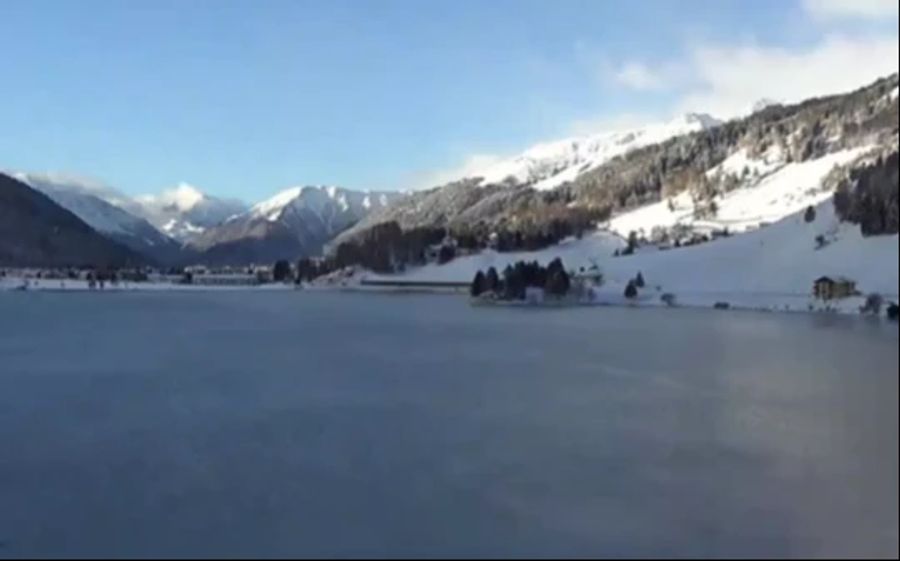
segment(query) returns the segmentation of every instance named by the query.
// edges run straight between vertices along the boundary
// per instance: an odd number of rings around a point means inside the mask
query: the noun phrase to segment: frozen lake
[[[346,294],[225,292],[221,293],[0,293],[0,556],[415,556],[795,556],[898,555],[898,331],[896,326],[856,318],[683,310],[574,309],[570,310],[478,309],[455,297]]]

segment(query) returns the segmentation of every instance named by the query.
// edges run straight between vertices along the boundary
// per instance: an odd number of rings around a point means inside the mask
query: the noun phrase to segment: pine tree
[[[290,276],[291,270],[289,262],[285,260],[279,260],[274,264],[273,268],[272,277],[275,282],[283,282]]]
[[[629,281],[624,292],[624,296],[629,299],[635,299],[638,295],[638,290],[635,285],[634,281]]]
[[[806,210],[804,216],[804,220],[806,223],[810,223],[814,221],[816,217],[816,212],[814,207],[810,205]]]
[[[570,288],[570,281],[568,273],[563,270],[555,270],[549,274],[545,287],[545,291],[549,294],[559,296],[563,296],[567,294]]]
[[[486,282],[486,278],[484,274],[479,270],[476,274],[470,286],[470,295],[473,297],[477,297],[481,295],[484,291],[485,286]]]
[[[621,253],[625,255],[629,255],[633,254],[637,246],[637,233],[634,231],[630,231],[627,240],[627,247]]]
[[[887,316],[889,320],[897,321],[900,314],[900,308],[897,303],[891,303],[888,305],[887,312]]]
[[[490,267],[487,273],[485,278],[484,291],[489,292],[497,292],[500,287],[500,283],[498,273],[494,267]]]
[[[645,282],[641,272],[638,272],[637,276],[635,277],[634,282],[635,286],[639,288],[643,288],[645,286]]]

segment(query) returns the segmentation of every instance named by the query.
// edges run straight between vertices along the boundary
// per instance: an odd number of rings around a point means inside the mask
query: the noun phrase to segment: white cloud
[[[637,91],[648,92],[655,92],[669,90],[684,85],[687,70],[684,65],[684,61],[668,61],[660,64],[652,65],[641,61],[631,60],[618,65],[605,58],[601,58],[599,75],[603,83],[607,83],[611,80],[615,84]]]
[[[614,79],[620,84],[629,88],[641,91],[659,90],[666,86],[666,81],[660,72],[655,71],[643,63],[637,62],[630,62],[623,65],[615,74]]]
[[[860,19],[876,19],[898,17],[898,5],[897,0],[803,0],[803,7],[813,17],[820,20],[853,18]]]
[[[487,154],[475,154],[467,157],[457,165],[438,170],[434,170],[413,175],[409,180],[403,182],[409,190],[419,190],[428,189],[467,177],[477,176],[482,171],[506,159],[506,156]]]
[[[881,77],[898,71],[900,55],[896,36],[867,37],[830,36],[810,48],[798,50],[757,46],[707,46],[693,49],[689,65],[693,85],[681,93],[677,108],[678,112],[691,111],[703,111],[722,117],[731,117],[747,111],[759,98],[774,98],[786,102],[795,102],[810,97],[848,91],[865,85]]]
[[[87,194],[105,194],[111,192],[112,188],[104,182],[98,179],[79,174],[64,172],[49,171],[45,172],[6,172],[22,181],[28,183],[35,182],[59,187],[63,187],[76,192]]]
[[[757,102],[764,99],[773,99],[783,103],[793,103],[812,97],[846,92],[869,84],[877,79],[897,72],[900,67],[900,51],[896,32],[842,33],[832,33],[805,47],[778,47],[754,42],[688,45],[682,57],[657,63],[638,60],[612,61],[603,54],[580,43],[576,45],[576,57],[580,65],[593,69],[595,77],[607,88],[611,85],[630,90],[670,94],[672,101],[663,108],[655,106],[652,113],[634,113],[581,119],[567,127],[572,135],[582,135],[633,128],[652,122],[660,122],[688,112],[707,113],[723,119],[750,113]],[[897,17],[896,1],[868,0],[803,0],[806,11],[815,19],[840,19]],[[482,153],[467,158],[458,166],[416,176],[415,181],[407,182],[418,188],[429,188],[472,175],[506,158]]]
[[[864,86],[881,77],[897,72],[900,67],[897,34],[869,34],[864,35],[835,34],[824,36],[816,43],[802,48],[790,48],[761,45],[752,41],[741,44],[697,44],[687,47],[685,57],[652,65],[639,61],[630,61],[618,67],[606,60],[600,62],[607,84],[633,90],[659,89],[673,97],[666,117],[689,112],[709,113],[722,119],[748,113],[760,99],[776,99],[780,102],[791,103],[811,97],[845,92]],[[575,129],[584,132],[592,132],[579,122]]]

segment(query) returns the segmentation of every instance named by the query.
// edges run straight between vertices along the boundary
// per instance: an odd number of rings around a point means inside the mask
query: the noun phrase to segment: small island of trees
[[[502,300],[507,301],[523,301],[527,299],[530,290],[541,297],[548,296],[561,298],[569,294],[572,287],[572,280],[565,268],[561,259],[556,258],[545,267],[535,261],[529,262],[520,261],[512,265],[508,265],[500,275],[493,266],[484,272],[478,270],[470,286],[470,293],[473,298]]]

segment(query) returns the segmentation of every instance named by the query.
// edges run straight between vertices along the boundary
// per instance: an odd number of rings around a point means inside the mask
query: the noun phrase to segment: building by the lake
[[[829,300],[845,298],[853,295],[857,293],[855,281],[844,277],[838,277],[834,278],[826,276],[822,276],[814,281],[813,286],[813,295],[817,298],[823,300]]]

